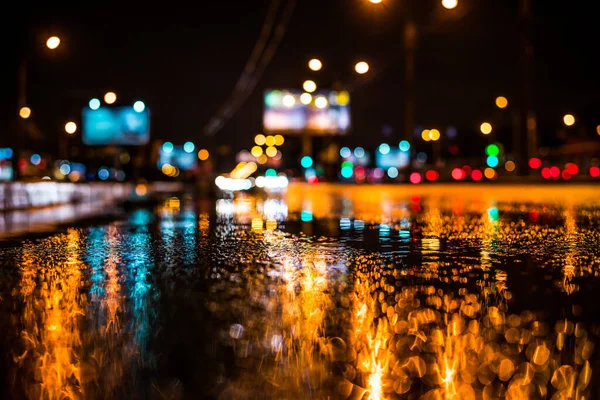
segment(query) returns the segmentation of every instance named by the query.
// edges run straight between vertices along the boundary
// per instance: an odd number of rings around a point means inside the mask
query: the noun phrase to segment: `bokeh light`
[[[471,172],[471,179],[475,181],[479,181],[483,178],[483,174],[481,170],[476,169]]]
[[[101,104],[100,100],[96,98],[92,98],[89,102],[88,104],[90,109],[95,110],[99,109],[101,105]]]
[[[134,111],[138,112],[143,112],[145,109],[145,103],[142,101],[135,101],[133,105]]]
[[[295,102],[294,96],[287,94],[289,95],[285,95],[282,100],[284,106],[288,108],[290,108],[294,106]]]
[[[439,130],[437,129],[431,129],[429,132],[430,139],[433,141],[435,141],[439,140],[441,135]]]
[[[277,146],[282,146],[285,141],[284,137],[282,135],[278,134],[274,136],[275,144]]]
[[[364,148],[360,147],[358,147],[354,149],[354,156],[358,158],[362,158],[365,154],[365,152]]]
[[[116,102],[117,97],[115,93],[113,92],[108,92],[104,95],[104,99],[105,103],[110,104],[112,104]]]
[[[316,59],[311,59],[308,64],[309,68],[313,71],[318,71],[322,69],[322,62],[318,59],[314,58]]]
[[[31,109],[28,107],[22,107],[19,111],[19,115],[21,118],[26,119],[30,117],[31,115]]]
[[[465,171],[461,168],[454,168],[451,173],[453,179],[457,180],[461,180],[465,178]]]
[[[254,139],[256,145],[261,146],[265,144],[266,140],[265,136],[262,134],[257,134]]]
[[[342,147],[340,150],[340,155],[342,158],[346,158],[350,157],[352,153],[350,149],[347,147]]]
[[[571,114],[567,114],[563,117],[563,121],[566,126],[573,126],[575,123],[575,117]]]
[[[275,137],[271,135],[268,135],[265,139],[265,144],[268,146],[274,146],[275,144]]]
[[[318,108],[322,109],[327,107],[328,103],[327,99],[323,96],[320,96],[315,99],[315,106]]]
[[[309,93],[304,93],[300,96],[300,100],[302,104],[307,105],[311,103],[312,101],[312,95]]]
[[[508,102],[507,98],[503,96],[498,96],[500,97],[497,97],[495,102],[497,107],[503,109],[507,107],[508,106]]]
[[[168,154],[172,152],[174,148],[174,145],[170,142],[166,141],[168,142],[163,143],[162,149],[164,153]]]
[[[492,126],[490,123],[486,122],[485,122],[480,125],[480,130],[483,134],[487,135],[491,133],[492,131]]]
[[[600,177],[600,167],[595,166],[591,166],[589,171],[590,175],[590,176],[595,178]]]
[[[485,169],[484,174],[487,179],[495,179],[497,176],[496,172],[493,168],[489,168],[489,167]]]
[[[186,153],[190,153],[194,152],[195,148],[195,144],[189,141],[184,144],[183,148]]]
[[[361,61],[362,62],[358,62],[355,66],[355,71],[359,74],[364,74],[368,72],[370,67],[369,66],[367,62]]]
[[[417,172],[414,172],[410,174],[409,179],[411,183],[416,184],[417,184],[421,183],[422,179],[421,174]]]
[[[500,149],[498,145],[494,144],[491,144],[486,147],[485,151],[488,156],[498,156],[500,152]]]
[[[410,150],[410,144],[408,141],[404,140],[402,140],[399,144],[399,148],[400,150],[405,152]]]
[[[65,124],[65,132],[69,134],[73,134],[76,132],[77,128],[77,126],[75,122],[70,121]]]
[[[304,168],[310,168],[313,164],[313,160],[310,156],[306,155],[301,158],[301,166]]]
[[[429,141],[431,140],[430,131],[426,129],[422,131],[421,136],[424,141]]]
[[[447,9],[453,9],[457,7],[458,3],[458,1],[456,0],[442,0],[442,6]]]
[[[255,146],[251,148],[251,153],[253,156],[258,158],[259,157],[263,154],[263,149],[259,146]]]
[[[504,166],[506,171],[511,172],[513,172],[515,170],[516,166],[514,162],[512,161],[506,161],[505,165]]]
[[[399,173],[398,169],[396,167],[392,167],[387,170],[387,175],[392,179],[394,179],[398,177]]]
[[[497,156],[491,155],[487,157],[486,162],[486,163],[489,167],[494,168],[498,166],[499,162],[499,160]]]
[[[303,88],[306,92],[311,93],[315,91],[317,87],[316,83],[314,81],[310,80],[306,80],[303,84]]]
[[[206,149],[200,149],[198,153],[198,159],[202,161],[206,161],[209,158],[210,154],[208,150]]]
[[[425,176],[428,181],[436,181],[439,177],[439,173],[435,170],[431,170],[427,171]]]
[[[57,48],[60,44],[61,40],[56,36],[52,36],[47,39],[46,45],[48,48],[53,50]]]
[[[390,151],[390,146],[388,144],[384,143],[382,143],[379,147],[379,152],[384,155],[388,154]]]
[[[38,166],[41,162],[41,156],[38,154],[32,154],[30,158],[31,165],[32,164]]]
[[[354,167],[345,165],[346,166],[342,166],[341,171],[341,173],[342,177],[348,179],[352,177],[353,173],[353,168]]]
[[[265,154],[269,157],[273,157],[277,154],[277,150],[276,147],[272,146],[268,146],[265,150]]]
[[[537,169],[541,167],[542,163],[541,159],[534,157],[535,158],[531,158],[528,163],[530,168],[535,169]]]

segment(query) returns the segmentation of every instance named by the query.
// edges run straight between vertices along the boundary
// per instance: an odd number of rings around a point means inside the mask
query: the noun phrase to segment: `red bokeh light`
[[[590,176],[594,177],[595,178],[600,176],[600,167],[593,166],[592,168],[591,166],[589,173],[590,171]]]
[[[541,174],[544,179],[549,179],[551,176],[550,168],[546,167],[541,170]]]
[[[470,166],[466,165],[462,167],[463,171],[464,171],[464,175],[465,177],[471,174],[472,170],[472,168]]]
[[[463,169],[459,168],[454,168],[452,171],[452,177],[456,180],[460,180],[464,179],[465,175],[465,171]]]
[[[571,179],[571,175],[567,170],[563,170],[561,175],[564,180],[569,180]]]
[[[360,179],[364,178],[366,174],[365,172],[365,168],[361,166],[357,166],[354,170],[354,173],[357,178]]]
[[[579,173],[579,168],[576,164],[572,163],[567,163],[565,167],[565,169],[571,176],[575,175]]]
[[[554,166],[550,168],[550,174],[553,179],[558,179],[560,175],[560,169],[556,166]]]
[[[27,160],[23,159],[19,159],[17,165],[19,170],[24,170],[27,166],[28,163]]]
[[[411,172],[410,179],[409,177],[411,183],[415,184],[419,184],[421,182],[422,178],[419,172],[414,172],[412,174]]]
[[[421,197],[418,195],[413,195],[411,198],[411,200],[412,202],[417,203],[421,201]]]
[[[479,181],[482,179],[483,175],[483,173],[479,170],[473,170],[471,174],[471,178],[475,181]]]
[[[541,167],[542,163],[541,159],[537,158],[532,158],[529,160],[529,164],[530,168],[535,169],[537,169]]]
[[[439,178],[439,174],[437,171],[433,170],[430,170],[426,172],[426,179],[430,181],[435,181]]]
[[[311,176],[308,178],[308,182],[311,184],[315,184],[319,182],[319,180],[317,176]]]

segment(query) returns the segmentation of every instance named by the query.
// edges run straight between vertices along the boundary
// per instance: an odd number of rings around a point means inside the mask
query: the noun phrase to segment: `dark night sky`
[[[382,140],[381,128],[388,123],[398,135],[402,121],[402,50],[401,41],[403,1],[388,0],[385,7],[372,6],[364,0],[300,0],[278,50],[255,90],[238,112],[213,139],[203,135],[204,127],[231,92],[257,39],[269,4],[269,0],[254,0],[245,2],[201,1],[195,7],[171,6],[163,1],[161,8],[104,1],[95,7],[29,4],[16,15],[4,15],[2,36],[12,38],[3,58],[1,86],[0,132],[4,137],[16,108],[16,71],[19,51],[25,51],[29,60],[28,96],[36,122],[51,136],[60,130],[66,119],[79,117],[79,111],[91,97],[100,97],[109,89],[116,91],[122,101],[144,100],[153,112],[152,137],[180,142],[191,140],[201,145],[233,144],[236,149],[250,146],[252,137],[261,129],[262,92],[267,88],[298,86],[309,77],[326,86],[335,80],[354,85],[352,107],[354,128],[346,143],[369,145]],[[513,104],[518,92],[518,28],[516,0],[494,1],[459,0],[459,9],[449,13],[435,0],[421,0],[418,11],[425,14],[417,57],[417,125],[442,127],[453,125],[466,135],[486,119],[500,118],[493,104],[496,95],[505,94]],[[574,111],[584,135],[597,138],[594,127],[600,123],[600,82],[598,78],[597,29],[589,2],[534,1],[536,62],[535,67],[536,107],[541,135],[555,136],[564,111]],[[368,60],[373,71],[367,78],[355,76],[352,69],[358,58]],[[64,42],[57,52],[51,53],[43,46],[48,33],[60,35]],[[313,55],[323,60],[326,67],[319,74],[309,73],[305,64]]]

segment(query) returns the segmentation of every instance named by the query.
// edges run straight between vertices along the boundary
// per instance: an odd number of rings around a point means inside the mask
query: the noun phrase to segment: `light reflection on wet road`
[[[600,399],[594,372],[600,367],[596,344],[600,330],[599,293],[600,245],[600,205],[595,187],[540,188],[499,186],[339,187],[320,185],[315,187],[291,186],[286,196],[249,195],[213,201],[185,197],[169,199],[154,210],[135,210],[125,219],[102,225],[72,227],[51,235],[0,242],[0,344],[3,356],[0,366],[0,394],[5,398],[61,398],[368,399]]]

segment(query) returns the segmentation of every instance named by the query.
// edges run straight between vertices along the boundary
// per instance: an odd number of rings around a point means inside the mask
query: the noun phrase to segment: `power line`
[[[250,58],[231,95],[213,118],[209,121],[204,130],[205,134],[210,135],[216,134],[225,124],[239,109],[252,93],[267,67],[271,61],[279,45],[285,34],[288,25],[296,5],[296,0],[289,0],[286,5],[280,20],[275,29],[270,41],[266,44],[271,33],[278,3],[278,1],[272,2],[265,21],[261,35]],[[258,56],[263,56],[257,61]]]

